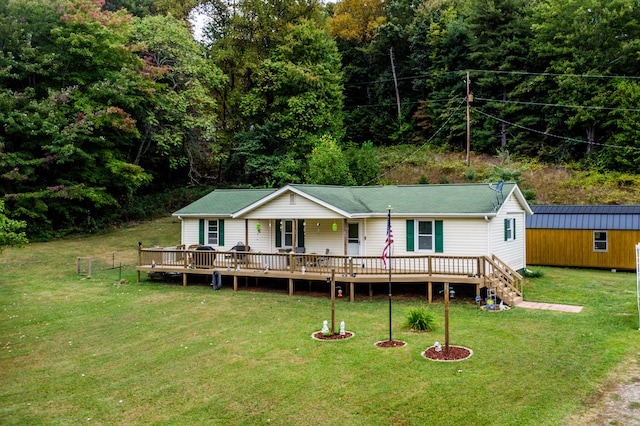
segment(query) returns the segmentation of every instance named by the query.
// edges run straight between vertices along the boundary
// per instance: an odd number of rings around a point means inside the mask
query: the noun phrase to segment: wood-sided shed
[[[640,205],[548,205],[544,206],[531,206],[534,214],[526,217],[526,253],[528,265],[541,265],[634,270],[636,266],[635,247],[640,241]]]

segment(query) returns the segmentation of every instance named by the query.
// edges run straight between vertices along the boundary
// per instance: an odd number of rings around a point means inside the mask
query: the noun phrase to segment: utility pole
[[[398,121],[402,120],[401,119],[401,108],[399,92],[396,74],[395,70],[393,53],[392,46],[390,49],[390,57],[392,69],[393,78],[394,78],[395,91],[396,95],[397,107]]]
[[[466,140],[467,144],[466,151],[466,166],[469,167],[470,165],[470,104],[473,100],[473,95],[470,91],[470,85],[469,70],[466,73],[466,117],[467,121]]]

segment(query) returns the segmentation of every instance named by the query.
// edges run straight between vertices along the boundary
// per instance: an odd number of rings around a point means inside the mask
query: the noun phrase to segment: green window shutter
[[[516,220],[514,217],[513,222],[513,238],[515,241],[516,237]]]
[[[504,219],[504,241],[507,241],[508,239],[508,219]]]
[[[282,232],[281,228],[282,224],[282,220],[276,220],[275,227],[275,246],[278,247],[282,247]]]
[[[218,244],[219,246],[223,246],[224,244],[224,221],[223,219],[219,219],[218,222]]]
[[[409,253],[414,251],[414,228],[415,230],[414,221],[412,220],[407,220],[406,223],[406,249]]]
[[[435,223],[435,252],[438,253],[443,253],[443,221],[441,220],[436,220]]]
[[[199,219],[199,244],[203,245],[205,240],[205,220],[203,219]]]
[[[304,235],[304,222],[303,218],[298,220],[297,237],[297,246],[300,247],[304,247],[305,242]]]

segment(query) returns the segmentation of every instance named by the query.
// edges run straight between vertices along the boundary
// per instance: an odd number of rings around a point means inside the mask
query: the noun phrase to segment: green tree
[[[205,59],[204,48],[195,42],[186,23],[169,16],[148,16],[136,22],[134,41],[140,48],[138,55],[145,60],[145,72],[155,84],[153,98],[148,102],[144,111],[140,111],[140,125],[143,131],[133,163],[156,169],[158,164],[165,164],[170,170],[185,171],[191,183],[203,183],[221,178],[215,173],[223,159],[216,138],[216,117],[215,91],[221,84],[223,77],[220,71],[212,62]],[[161,182],[164,171],[158,170],[157,180]]]
[[[371,141],[366,141],[359,148],[354,144],[349,144],[345,153],[348,162],[348,166],[356,185],[370,185],[379,177],[379,163],[377,153]]]
[[[308,162],[308,167],[306,179],[308,183],[324,185],[354,185],[355,182],[349,170],[347,160],[335,139],[329,135],[322,135],[318,140],[311,152]]]
[[[211,1],[204,4],[201,9],[209,17],[209,23],[204,32],[210,58],[222,71],[226,82],[216,90],[216,97],[218,122],[216,136],[223,154],[229,155],[229,161],[224,169],[229,181],[262,185],[266,182],[290,182],[287,170],[292,170],[294,176],[300,176],[300,171],[294,171],[298,166],[295,160],[284,155],[273,156],[281,140],[272,139],[273,133],[282,130],[277,123],[270,121],[276,116],[271,115],[264,104],[251,105],[251,98],[261,101],[259,91],[264,91],[266,96],[276,95],[277,87],[272,94],[264,87],[256,89],[260,85],[269,84],[259,80],[268,77],[272,66],[268,61],[274,62],[273,68],[283,66],[282,60],[274,57],[274,50],[285,43],[285,39],[295,26],[304,21],[309,21],[320,27],[324,19],[318,1],[314,0],[299,1],[295,0],[243,0],[236,2]],[[273,170],[281,170],[282,176],[274,178]],[[298,108],[304,100],[296,98]],[[276,77],[282,82],[285,77]]]
[[[523,133],[517,133],[508,127],[506,121],[517,121],[521,115],[522,108],[509,102],[516,96],[522,80],[521,70],[535,71],[535,62],[530,56],[533,34],[530,28],[531,6],[532,0],[483,0],[471,3],[469,10],[469,16],[466,20],[470,32],[469,43],[469,57],[475,69],[486,70],[479,73],[470,73],[471,89],[477,99],[474,105],[480,105],[484,113],[503,120],[487,119],[487,115],[474,115],[475,122],[473,128],[474,151],[489,153],[501,152],[505,156],[511,138],[524,137]],[[512,144],[521,144],[529,142],[531,138],[525,138],[523,142],[516,141]]]
[[[533,29],[535,33],[534,51],[549,64],[546,71],[555,74],[544,79],[540,84],[548,94],[549,103],[582,107],[561,111],[553,107],[547,108],[547,115],[553,118],[556,133],[563,133],[572,138],[585,140],[584,145],[567,140],[559,147],[573,157],[588,155],[597,145],[610,142],[613,134],[619,131],[617,124],[608,121],[608,108],[615,107],[615,81],[608,76],[635,74],[640,64],[637,53],[640,48],[640,12],[634,0],[547,0],[538,3],[533,14]]]
[[[342,95],[340,81],[340,56],[332,39],[312,21],[304,21],[296,25],[291,26],[279,45],[271,53],[270,58],[262,61],[253,79],[254,88],[243,97],[242,112],[253,127],[239,136],[238,152],[244,165],[245,172],[254,180],[256,176],[273,175],[276,184],[302,180],[305,161],[312,149],[316,138],[326,133],[332,134],[339,140],[342,135]],[[270,165],[267,170],[263,165]]]

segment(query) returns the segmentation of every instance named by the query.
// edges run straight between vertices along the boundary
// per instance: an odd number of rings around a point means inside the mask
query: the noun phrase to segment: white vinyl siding
[[[305,218],[322,219],[332,219],[343,220],[339,214],[294,193],[294,204],[291,204],[290,194],[286,193],[264,205],[255,209],[248,213],[245,217],[251,219],[269,218],[286,219],[301,219]]]

